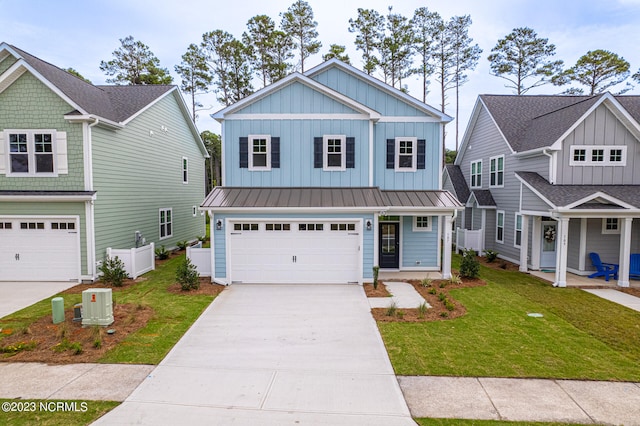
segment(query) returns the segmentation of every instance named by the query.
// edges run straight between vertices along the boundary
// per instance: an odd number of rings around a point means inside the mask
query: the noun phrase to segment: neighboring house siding
[[[286,113],[297,114],[322,113],[327,114],[361,114],[349,107],[310,87],[298,82],[295,82],[253,103],[242,109],[235,112],[237,114],[256,114],[260,113],[277,114],[282,114]]]
[[[423,123],[408,122],[404,123],[378,123],[374,125],[374,185],[387,190],[439,190],[440,174],[441,151],[439,135],[440,125],[436,123]],[[393,139],[397,137],[415,137],[419,140],[425,139],[425,169],[405,172],[399,172],[394,169],[387,168],[386,162],[387,156],[387,139]]]
[[[587,257],[590,252],[597,252],[603,262],[619,264],[620,234],[602,234],[602,219],[598,218],[593,219],[588,219],[587,226],[587,232],[586,251]],[[594,269],[589,259],[585,264],[587,269]],[[636,227],[636,231],[633,233],[632,237],[639,235]]]
[[[558,154],[557,184],[585,184],[589,185],[628,184],[640,184],[640,143],[605,105],[601,105],[581,123],[563,140],[562,149]],[[608,146],[626,146],[626,164],[622,166],[592,166],[570,165],[571,159],[571,149],[572,145],[585,146],[599,145]]]
[[[0,202],[0,216],[4,215],[19,216],[78,216],[80,220],[78,231],[80,235],[81,265],[81,274],[87,274],[86,226],[85,203],[81,202],[30,202],[10,203]]]
[[[300,120],[225,120],[225,182],[230,186],[249,186],[268,187],[301,186],[352,187],[369,186],[369,125],[367,120]],[[321,168],[314,168],[314,138],[325,135],[342,135],[355,138],[355,167],[339,171],[325,171]],[[280,167],[265,171],[257,171],[239,167],[240,158],[239,145],[240,137],[246,137],[250,135],[267,135],[280,138]]]
[[[311,78],[332,89],[344,94],[362,104],[363,104],[385,116],[410,116],[423,117],[427,115],[403,101],[373,86],[360,78],[354,76],[336,68],[330,68],[318,74],[311,77]]]
[[[579,259],[580,241],[581,223],[581,219],[573,219],[569,221],[569,232],[567,252],[568,254],[567,261],[567,267],[577,270],[579,269]]]
[[[402,258],[401,268],[416,268],[437,267],[437,261],[438,227],[439,223],[438,216],[430,217],[432,227],[430,232],[413,232],[413,224],[414,218],[410,216],[406,216],[402,218],[402,234],[401,238],[402,244],[401,254]],[[426,250],[424,249],[431,246],[432,250]]]
[[[77,191],[84,190],[82,124],[69,124],[62,116],[72,111],[72,107],[31,74],[26,72],[4,91],[0,95],[0,132],[6,129],[27,130],[45,129],[60,132],[66,132],[68,174],[60,174],[56,177],[9,177],[0,174],[0,188],[4,190],[37,190],[41,191],[54,190]],[[5,157],[9,154],[5,144]],[[8,160],[4,157],[1,161]],[[3,143],[8,144],[5,139]]]
[[[134,247],[135,231],[140,231],[148,243],[155,242],[157,246],[175,247],[177,241],[194,239],[205,234],[205,218],[198,213],[193,217],[193,206],[199,206],[204,195],[204,158],[173,95],[168,95],[131,122],[123,130],[113,131],[97,127],[93,128],[94,185],[97,195],[95,206],[96,240],[96,255],[98,262],[102,259],[108,246],[119,249]],[[159,209],[172,208],[173,237],[161,240],[159,234]],[[182,173],[182,157],[188,157],[188,184],[183,184]],[[161,131],[161,126],[167,126],[168,132]]]
[[[543,201],[533,192],[529,188],[523,184],[522,187],[522,210],[529,211],[541,212],[545,212],[549,211],[551,207]]]
[[[342,214],[323,214],[319,213],[305,214],[264,214],[257,212],[258,213],[236,214],[226,214],[220,213],[214,215],[214,222],[221,220],[225,223],[227,219],[233,220],[244,219],[264,219],[268,218],[285,219],[313,219],[328,220],[336,218],[355,219],[362,219],[363,225],[367,220],[374,221],[374,215]],[[227,232],[226,225],[221,230],[217,230],[215,226],[212,227],[215,262],[215,278],[221,278],[227,277],[226,262],[226,247],[227,243],[226,238]],[[363,265],[363,278],[372,278],[374,242],[374,231],[364,229],[362,237],[363,241],[362,253]]]

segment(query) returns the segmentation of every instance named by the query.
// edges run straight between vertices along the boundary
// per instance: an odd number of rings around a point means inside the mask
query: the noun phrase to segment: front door
[[[542,237],[540,265],[541,269],[555,269],[556,265],[556,251],[557,229],[557,221],[542,221]]]
[[[379,264],[380,268],[388,268],[395,269],[399,268],[399,223],[390,223],[380,223],[379,242]]]

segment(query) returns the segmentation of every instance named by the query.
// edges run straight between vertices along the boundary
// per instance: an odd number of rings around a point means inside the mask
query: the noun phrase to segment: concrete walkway
[[[232,285],[216,299],[147,379],[118,407],[97,421],[97,425],[143,424],[272,425],[302,424],[313,425],[414,425],[361,287],[341,285]]]
[[[0,318],[22,309],[76,285],[78,283],[66,282],[0,282]]]
[[[611,289],[583,289],[586,291],[597,296],[619,304],[627,307],[636,311],[640,311],[640,298],[617,290]]]
[[[491,378],[438,377],[398,377],[413,417],[422,417],[539,422],[556,422],[636,426],[640,425],[640,383],[596,382],[588,381]]]
[[[369,297],[368,301],[371,308],[385,308],[389,307],[391,303],[395,303],[396,307],[402,309],[417,308],[420,304],[425,303],[425,299],[417,292],[411,284],[403,282],[384,282],[388,292],[393,296],[391,297]]]

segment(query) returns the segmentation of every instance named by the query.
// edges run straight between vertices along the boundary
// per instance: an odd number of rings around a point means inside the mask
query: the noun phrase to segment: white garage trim
[[[299,278],[290,278],[290,282],[337,282],[346,282],[363,283],[363,255],[364,249],[363,218],[344,218],[336,217],[332,218],[322,217],[295,218],[287,217],[275,217],[271,218],[257,217],[253,218],[247,217],[241,218],[225,218],[226,268],[226,281],[230,283],[243,281],[234,270],[234,244],[232,236],[235,224],[258,224],[258,231],[241,230],[236,232],[256,232],[255,236],[258,241],[262,242],[261,236],[273,235],[276,240],[279,232],[291,232],[291,234],[279,234],[291,242],[298,241],[294,238],[300,232],[310,232],[309,237],[315,235],[320,236],[330,232],[350,232],[346,230],[332,231],[329,225],[339,223],[356,225],[351,235],[356,238],[357,249],[354,245],[356,262],[353,273],[348,280],[341,281],[341,278],[335,278],[324,280],[320,277],[316,280],[308,277],[304,277],[305,271],[301,266]],[[291,223],[291,231],[267,231],[265,228],[267,223]],[[322,231],[302,231],[298,230],[299,225],[306,223],[322,223],[324,226]],[[296,248],[303,251],[312,249],[312,245],[305,246],[302,242],[303,246]],[[280,282],[275,278],[267,277],[264,282]],[[274,256],[282,258],[281,262],[284,262],[284,253],[279,253]],[[348,239],[348,234],[335,234],[336,236],[343,235]],[[297,259],[291,263],[294,268],[293,263],[297,263]],[[315,232],[323,232],[323,234],[315,234]],[[273,270],[274,276],[278,274]],[[239,240],[235,239],[237,245]],[[267,244],[263,245],[268,248]]]
[[[0,220],[3,224],[11,221],[12,225],[10,232],[5,229],[0,231],[10,236],[3,238],[5,244],[0,245],[0,269],[4,266],[7,271],[0,280],[21,281],[66,281],[81,282],[81,261],[80,216],[74,215],[2,215]],[[65,224],[74,223],[74,232],[68,232],[64,233],[65,243],[68,249],[72,252],[67,269],[58,271],[59,275],[53,275],[56,273],[50,262],[56,260],[56,255],[60,255],[56,246],[55,233],[64,231],[64,228],[56,229],[61,223]],[[20,246],[21,242],[25,244],[41,243],[46,242],[52,244],[48,248],[45,244],[46,251],[39,253],[38,260],[32,256],[28,245]],[[23,273],[17,269],[9,270],[8,266],[13,264],[12,260],[24,260],[28,263],[22,265],[23,268],[28,269],[29,273]],[[43,228],[21,229],[20,222],[43,224]],[[31,232],[44,231],[40,234],[33,234],[25,238],[23,232]],[[42,249],[42,246],[38,244],[38,248]]]

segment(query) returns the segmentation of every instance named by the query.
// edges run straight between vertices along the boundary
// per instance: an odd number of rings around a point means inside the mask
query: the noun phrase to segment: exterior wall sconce
[[[222,220],[220,219],[219,218],[216,222],[216,230],[222,230],[223,224]]]
[[[372,224],[371,220],[367,220],[366,223],[366,228],[368,231],[372,230]]]

